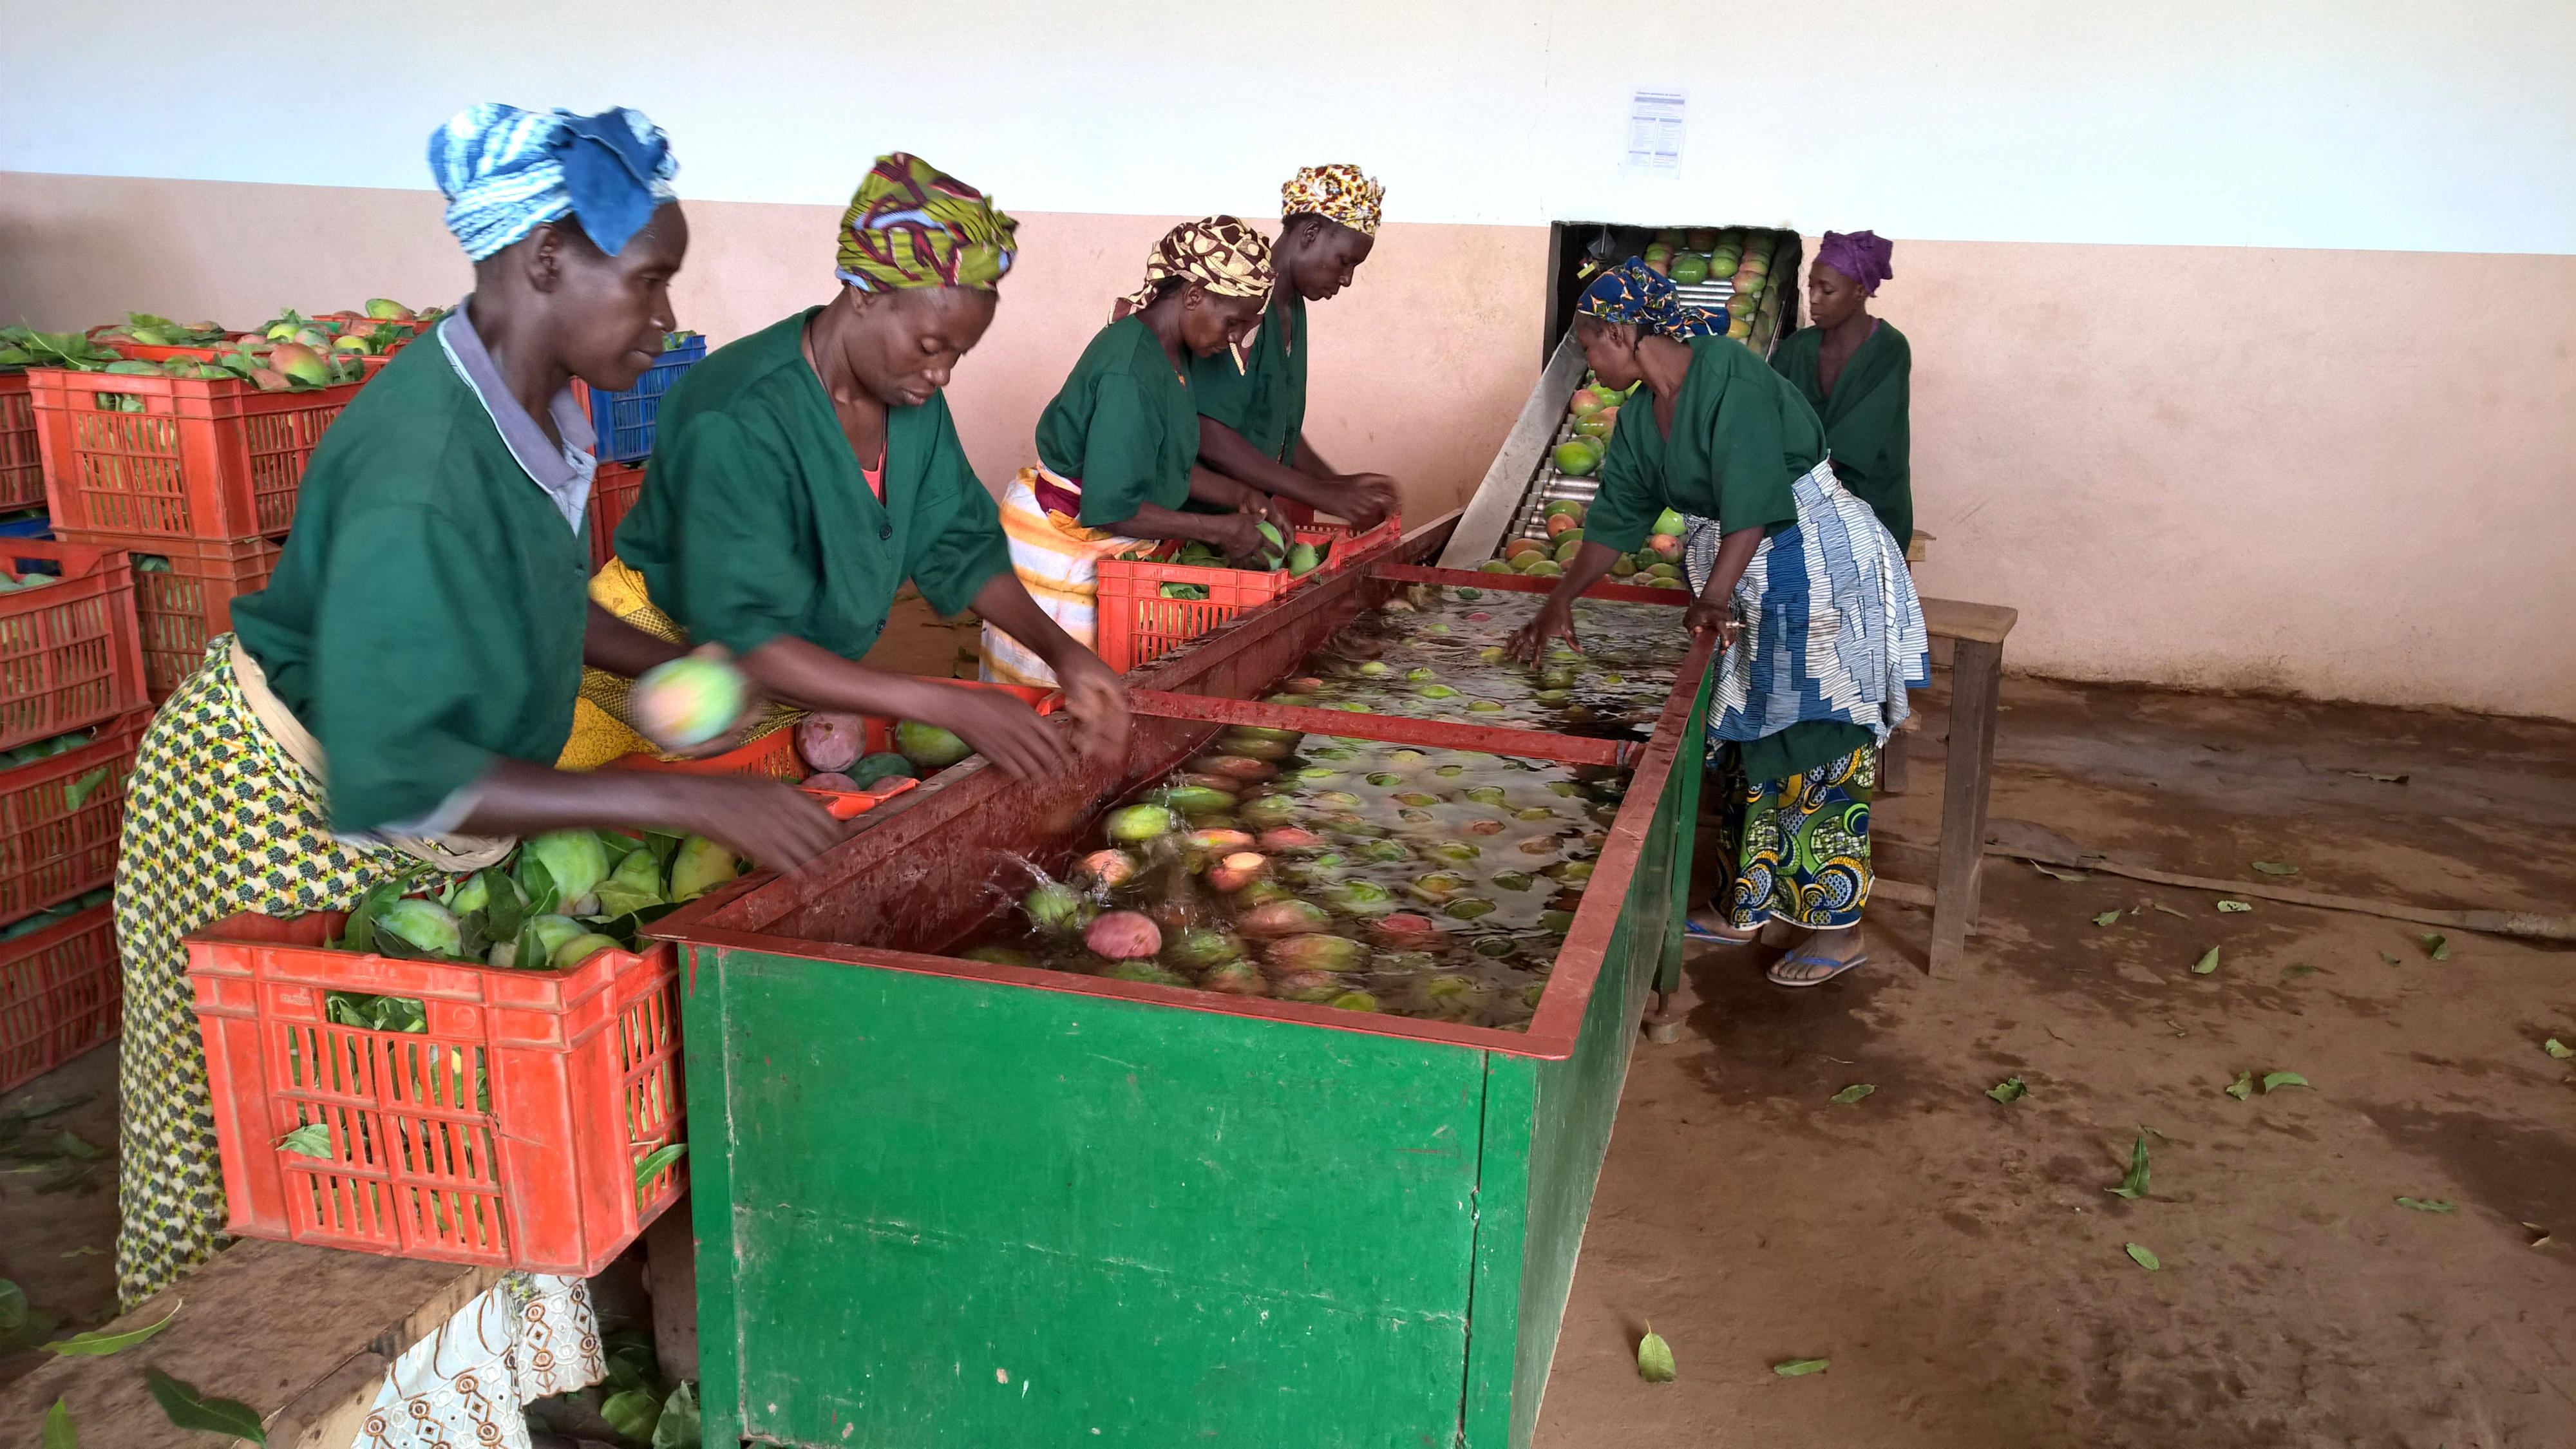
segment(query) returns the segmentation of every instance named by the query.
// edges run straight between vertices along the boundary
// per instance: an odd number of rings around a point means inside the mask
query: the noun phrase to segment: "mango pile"
[[[1291,578],[1302,578],[1318,569],[1329,555],[1330,542],[1319,545],[1300,539],[1291,541],[1266,519],[1257,525],[1266,545],[1260,556],[1237,564],[1216,546],[1197,540],[1185,540],[1165,558],[1161,545],[1140,546],[1113,556],[1122,561],[1162,562],[1185,566],[1273,573],[1285,571]],[[1211,596],[1205,584],[1175,581],[1162,584],[1157,591],[1163,598],[1204,601]]]

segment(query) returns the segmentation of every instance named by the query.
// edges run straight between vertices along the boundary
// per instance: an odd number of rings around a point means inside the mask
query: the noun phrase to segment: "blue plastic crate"
[[[15,538],[51,539],[50,518],[42,513],[13,519],[0,520],[0,537]]]
[[[594,455],[603,462],[639,462],[650,456],[655,438],[655,425],[662,397],[706,352],[706,340],[699,334],[676,334],[660,360],[644,372],[633,389],[613,394],[588,393],[590,415],[599,440]]]

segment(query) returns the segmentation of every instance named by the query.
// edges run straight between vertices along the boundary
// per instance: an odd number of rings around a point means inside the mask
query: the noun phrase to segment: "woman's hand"
[[[1570,600],[1562,594],[1550,596],[1530,623],[1514,633],[1506,646],[1507,658],[1534,666],[1540,662],[1550,641],[1560,637],[1579,654],[1583,652],[1572,622]]]
[[[729,776],[696,776],[672,774],[657,777],[682,797],[677,803],[684,822],[694,833],[705,835],[764,868],[785,872],[795,869],[844,839],[851,827],[833,818],[820,802],[793,787],[774,780]]]
[[[1131,721],[1124,684],[1096,655],[1081,649],[1056,665],[1057,678],[1066,695],[1066,709],[1078,726],[1077,738],[1081,755],[1096,763],[1114,763],[1124,757]]]
[[[1256,512],[1261,520],[1269,521],[1280,533],[1283,548],[1293,545],[1295,524],[1288,514],[1282,501],[1276,496],[1251,490],[1247,510]]]
[[[1396,481],[1385,474],[1360,473],[1340,476],[1341,493],[1332,510],[1351,524],[1355,534],[1376,526],[1396,511],[1398,495]]]
[[[1686,629],[1695,635],[1705,632],[1714,634],[1719,650],[1731,647],[1740,628],[1732,617],[1729,601],[1712,590],[1711,594],[1696,598],[1687,606],[1683,621]]]
[[[1239,561],[1255,559],[1269,552],[1269,541],[1259,532],[1260,516],[1253,513],[1237,512],[1228,514],[1190,515],[1205,529],[1208,541],[1223,549],[1230,558]]]
[[[937,713],[924,712],[914,716],[952,731],[1015,781],[1031,782],[1070,770],[1074,760],[1063,738],[1018,697],[1001,691],[942,687]]]

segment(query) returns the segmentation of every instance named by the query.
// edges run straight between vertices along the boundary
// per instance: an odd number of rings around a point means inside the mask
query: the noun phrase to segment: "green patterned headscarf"
[[[869,293],[911,288],[958,286],[992,290],[1014,261],[1016,220],[997,210],[988,197],[912,155],[899,152],[881,156],[859,186],[841,220],[836,277]]]

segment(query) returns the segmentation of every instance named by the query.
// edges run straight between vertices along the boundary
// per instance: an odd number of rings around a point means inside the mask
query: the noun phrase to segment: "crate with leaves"
[[[579,830],[539,835],[470,877],[402,876],[378,884],[352,909],[284,921],[242,914],[188,936],[188,968],[205,1045],[231,1233],[401,1256],[585,1275],[598,1272],[684,1191],[673,952],[639,935],[659,915],[735,878],[738,862],[702,837]]]
[[[0,921],[14,921],[110,885],[114,880],[128,780],[150,713],[138,709],[104,725],[32,742],[0,755]]]

